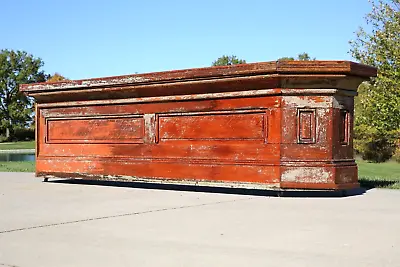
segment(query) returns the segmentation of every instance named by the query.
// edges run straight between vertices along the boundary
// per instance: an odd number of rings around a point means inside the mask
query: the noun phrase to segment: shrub
[[[4,135],[0,134],[0,143],[5,142],[7,141],[7,137]]]
[[[393,159],[397,162],[400,163],[400,140],[398,140],[395,152],[393,155]]]
[[[384,162],[390,159],[394,153],[396,149],[396,143],[398,139],[398,135],[397,131],[388,132],[384,133],[372,127],[364,125],[355,126],[355,132],[354,145],[356,153],[361,153],[362,159],[373,162]]]
[[[33,128],[17,128],[15,129],[14,130],[14,138],[18,141],[27,141],[34,140],[35,138],[35,129]]]

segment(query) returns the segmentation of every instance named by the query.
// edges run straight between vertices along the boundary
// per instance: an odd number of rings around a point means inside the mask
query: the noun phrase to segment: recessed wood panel
[[[349,134],[349,113],[346,111],[348,110],[340,110],[340,119],[339,124],[340,122],[339,129],[339,133],[340,143],[344,145],[348,144]]]
[[[237,114],[233,113],[218,114],[190,114],[171,116],[159,116],[159,126],[160,140],[264,140],[266,133],[266,120],[264,111],[259,113],[242,113]]]
[[[50,143],[143,143],[144,129],[144,119],[141,117],[116,117],[112,118],[100,117],[94,117],[92,118],[79,118],[57,119],[49,119],[46,121],[47,127],[46,143]]]
[[[316,140],[315,135],[315,109],[298,109],[297,116],[297,125],[298,139],[298,143],[315,143]]]
[[[303,112],[299,115],[301,116],[300,119],[301,124],[300,129],[300,138],[303,139],[311,139],[312,137],[311,133],[312,131],[312,113],[310,112]]]

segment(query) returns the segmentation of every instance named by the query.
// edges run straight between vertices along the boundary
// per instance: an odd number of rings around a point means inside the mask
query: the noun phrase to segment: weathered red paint
[[[376,74],[376,68],[345,61],[279,61],[270,62],[142,74],[74,81],[22,85],[21,90],[36,99],[37,159],[35,175],[92,179],[127,180],[151,182],[212,185],[257,188],[337,189],[357,188],[357,167],[353,157],[353,133],[354,97],[361,82]]]

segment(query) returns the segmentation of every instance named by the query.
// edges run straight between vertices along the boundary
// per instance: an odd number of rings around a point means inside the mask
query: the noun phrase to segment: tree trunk
[[[8,141],[12,141],[12,140],[14,137],[14,130],[12,126],[11,121],[10,122],[7,126],[6,129],[6,137]]]

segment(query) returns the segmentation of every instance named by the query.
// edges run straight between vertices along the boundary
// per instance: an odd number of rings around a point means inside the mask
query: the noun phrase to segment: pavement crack
[[[20,266],[10,264],[0,263],[0,266],[13,267],[18,267]]]
[[[77,220],[67,221],[63,222],[46,224],[34,226],[19,228],[0,231],[0,234],[4,234],[14,232],[37,229],[40,228],[45,228],[65,225],[81,223],[86,222],[102,220],[123,217],[132,216],[152,213],[168,211],[174,210],[178,210],[190,208],[201,207],[221,204],[230,203],[247,200],[253,199],[253,196],[248,198],[231,200],[227,201],[222,201],[207,203],[193,205],[164,208],[137,212],[126,213],[114,215],[102,216],[96,217]],[[7,265],[2,265],[5,266],[17,267],[19,266]]]

